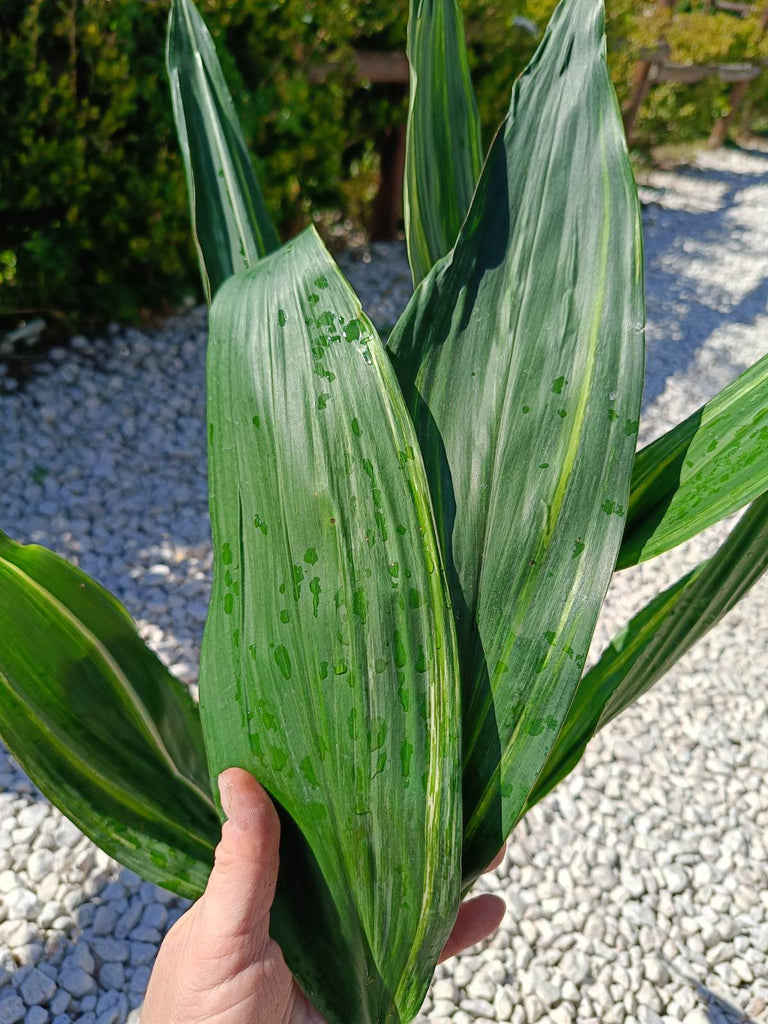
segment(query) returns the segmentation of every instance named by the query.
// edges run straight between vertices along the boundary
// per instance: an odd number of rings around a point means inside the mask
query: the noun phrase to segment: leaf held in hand
[[[279,886],[271,927],[302,987],[330,1024],[407,1022],[416,1014],[458,907],[460,875],[460,745],[454,629],[418,444],[390,364],[372,325],[312,228],[249,271],[224,284],[212,307],[208,363],[210,501],[215,554],[212,602],[204,638],[200,682],[201,709],[212,776],[233,763],[252,771],[284,810],[283,885]]]

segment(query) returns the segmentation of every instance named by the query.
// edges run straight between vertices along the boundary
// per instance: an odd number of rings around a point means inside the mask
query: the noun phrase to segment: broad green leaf
[[[687,419],[638,453],[633,470],[625,533],[617,565],[621,569],[653,557],[679,544],[750,502],[768,489],[768,358],[767,354]]]
[[[407,49],[410,66],[410,101],[407,130],[404,200],[406,240],[414,285],[418,284],[436,261],[448,253],[453,246],[469,206],[482,164],[480,125],[468,64],[461,13],[455,0],[410,0]]]
[[[269,216],[252,166],[238,118],[217,57],[213,41],[192,0],[172,0],[168,26],[166,61],[177,133],[185,165],[193,230],[206,300],[210,303],[219,286],[234,273],[253,266],[257,260],[278,247],[279,241]]]
[[[597,615],[613,569],[624,525],[617,511],[626,505],[643,377],[643,292],[639,208],[606,60],[601,0],[569,0],[558,7],[537,55],[514,87],[509,115],[495,139],[454,250],[423,281],[393,333],[389,346],[417,431],[427,470],[456,620],[463,683],[465,882],[476,876],[514,826],[558,734],[578,684]]]
[[[636,615],[611,643],[595,666],[583,677],[563,729],[529,800],[529,807],[535,804],[575,767],[593,735],[645,693],[702,637],[736,604],[768,568],[768,497],[768,493],[753,503],[716,554],[657,597]]]
[[[397,383],[377,334],[312,228],[248,272],[225,283],[212,307],[208,365],[210,503],[214,544],[214,584],[201,661],[201,709],[212,777],[232,763],[253,771],[294,823],[281,845],[282,879],[271,927],[301,985],[330,1024],[406,1023],[416,1014],[457,909],[460,879],[460,750],[458,676],[452,618],[417,441]]]
[[[203,892],[212,863],[220,826],[210,790],[199,714],[189,694],[143,643],[125,609],[91,578],[49,550],[33,545],[21,546],[0,533],[0,734],[14,756],[46,796],[102,849],[146,879],[191,898]]]

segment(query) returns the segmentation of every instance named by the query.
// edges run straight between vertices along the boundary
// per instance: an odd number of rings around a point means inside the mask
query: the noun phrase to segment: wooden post
[[[386,131],[380,140],[378,146],[380,157],[380,177],[378,190],[374,201],[369,230],[370,241],[392,240],[396,237],[402,212],[402,201],[404,177],[406,132],[405,125],[399,125]]]
[[[631,142],[633,129],[635,121],[646,96],[650,85],[649,76],[654,63],[653,57],[649,55],[647,58],[639,60],[634,69],[629,97],[622,109],[622,118],[628,146]],[[657,7],[661,9],[673,7],[674,0],[658,0]]]
[[[629,97],[622,109],[622,118],[627,144],[631,145],[634,124],[640,109],[646,97],[650,85],[649,77],[653,62],[649,60],[640,60],[636,65],[632,75],[632,83]]]
[[[724,145],[733,119],[746,94],[749,82],[738,82],[731,91],[729,99],[729,109],[728,113],[718,118],[713,127],[707,142],[708,148],[716,149]]]
[[[352,52],[351,67],[355,80],[380,85],[387,84],[407,87],[409,83],[409,65],[405,53],[382,51],[370,51],[356,50]],[[332,62],[323,62],[310,66],[307,79],[313,84],[319,84],[340,71],[340,64]]]
[[[732,122],[746,95],[749,85],[749,81],[739,81],[732,90],[729,99],[729,109],[728,113],[720,117],[715,123],[708,140],[709,148],[718,148],[724,144],[727,139]],[[768,29],[768,5],[762,12],[759,23],[760,34],[764,34]]]
[[[369,240],[374,241],[390,240],[396,237],[403,208],[402,198],[404,177],[406,132],[405,125],[397,125],[386,130],[376,142],[380,160],[380,177],[369,226]],[[384,85],[402,94],[406,93],[409,85],[410,69],[405,53],[355,50],[352,56],[354,78],[361,82],[369,82],[374,85]],[[339,65],[330,62],[315,65],[309,69],[309,81],[314,84],[320,84],[339,70]]]

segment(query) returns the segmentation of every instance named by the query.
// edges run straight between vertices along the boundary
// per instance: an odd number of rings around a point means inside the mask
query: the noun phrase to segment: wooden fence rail
[[[662,41],[654,50],[642,51],[633,71],[628,98],[621,111],[627,140],[631,142],[634,124],[649,90],[654,85],[667,82],[695,83],[716,75],[721,81],[735,85],[730,95],[729,112],[716,122],[709,138],[709,145],[716,147],[724,143],[733,118],[743,101],[749,85],[765,68],[760,63],[684,64],[671,61],[671,48]],[[402,194],[405,154],[405,125],[400,125],[387,130],[375,141],[380,160],[380,179],[369,228],[370,240],[395,238],[402,212]],[[352,74],[357,81],[389,87],[406,94],[409,86],[409,65],[405,54],[400,52],[355,50],[352,59]],[[753,9],[752,5],[731,0],[708,0],[707,9],[722,10],[738,16],[747,16]],[[310,83],[320,84],[340,69],[333,61],[313,65],[309,72]],[[768,32],[768,5],[760,16],[760,33]],[[658,8],[673,8],[675,0],[658,0]]]
[[[711,148],[717,148],[725,143],[731,125],[734,117],[744,100],[749,86],[749,80],[742,80],[736,84],[730,95],[728,113],[720,117],[716,122],[709,137],[708,143]],[[768,32],[768,6],[766,6],[761,15],[759,23],[759,28],[761,35]],[[720,0],[721,3],[727,0]]]
[[[627,140],[631,143],[635,121],[649,90],[652,85],[668,82],[694,84],[714,76],[719,77],[721,81],[734,84],[729,103],[729,113],[716,122],[709,139],[709,144],[715,147],[723,144],[734,115],[743,101],[750,83],[764,71],[762,63],[683,64],[670,61],[670,48],[661,42],[655,50],[642,53],[633,73],[629,96],[621,111]],[[737,3],[732,0],[710,0],[706,8],[722,10],[744,17],[754,10],[750,4]],[[768,31],[768,5],[760,17],[759,28],[761,34]],[[672,9],[675,0],[658,0],[657,6],[662,9]]]

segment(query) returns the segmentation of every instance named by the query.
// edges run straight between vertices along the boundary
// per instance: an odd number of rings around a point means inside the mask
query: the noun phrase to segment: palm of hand
[[[260,935],[238,933],[234,930],[222,935],[220,918],[203,897],[177,923],[167,937],[158,956],[141,1018],[155,1024],[260,1024],[323,1024],[321,1018],[307,1002],[286,966],[281,950],[269,936],[263,942]],[[207,935],[215,940],[201,945],[201,937]]]
[[[242,769],[230,769],[218,780],[227,819],[206,892],[169,931],[158,954],[142,1013],[142,1024],[325,1024],[303,995],[286,965],[280,947],[269,937],[269,916],[278,872],[279,820],[270,799],[256,781]],[[443,959],[484,938],[498,926],[505,907],[499,898],[485,894],[463,905],[443,954]]]

